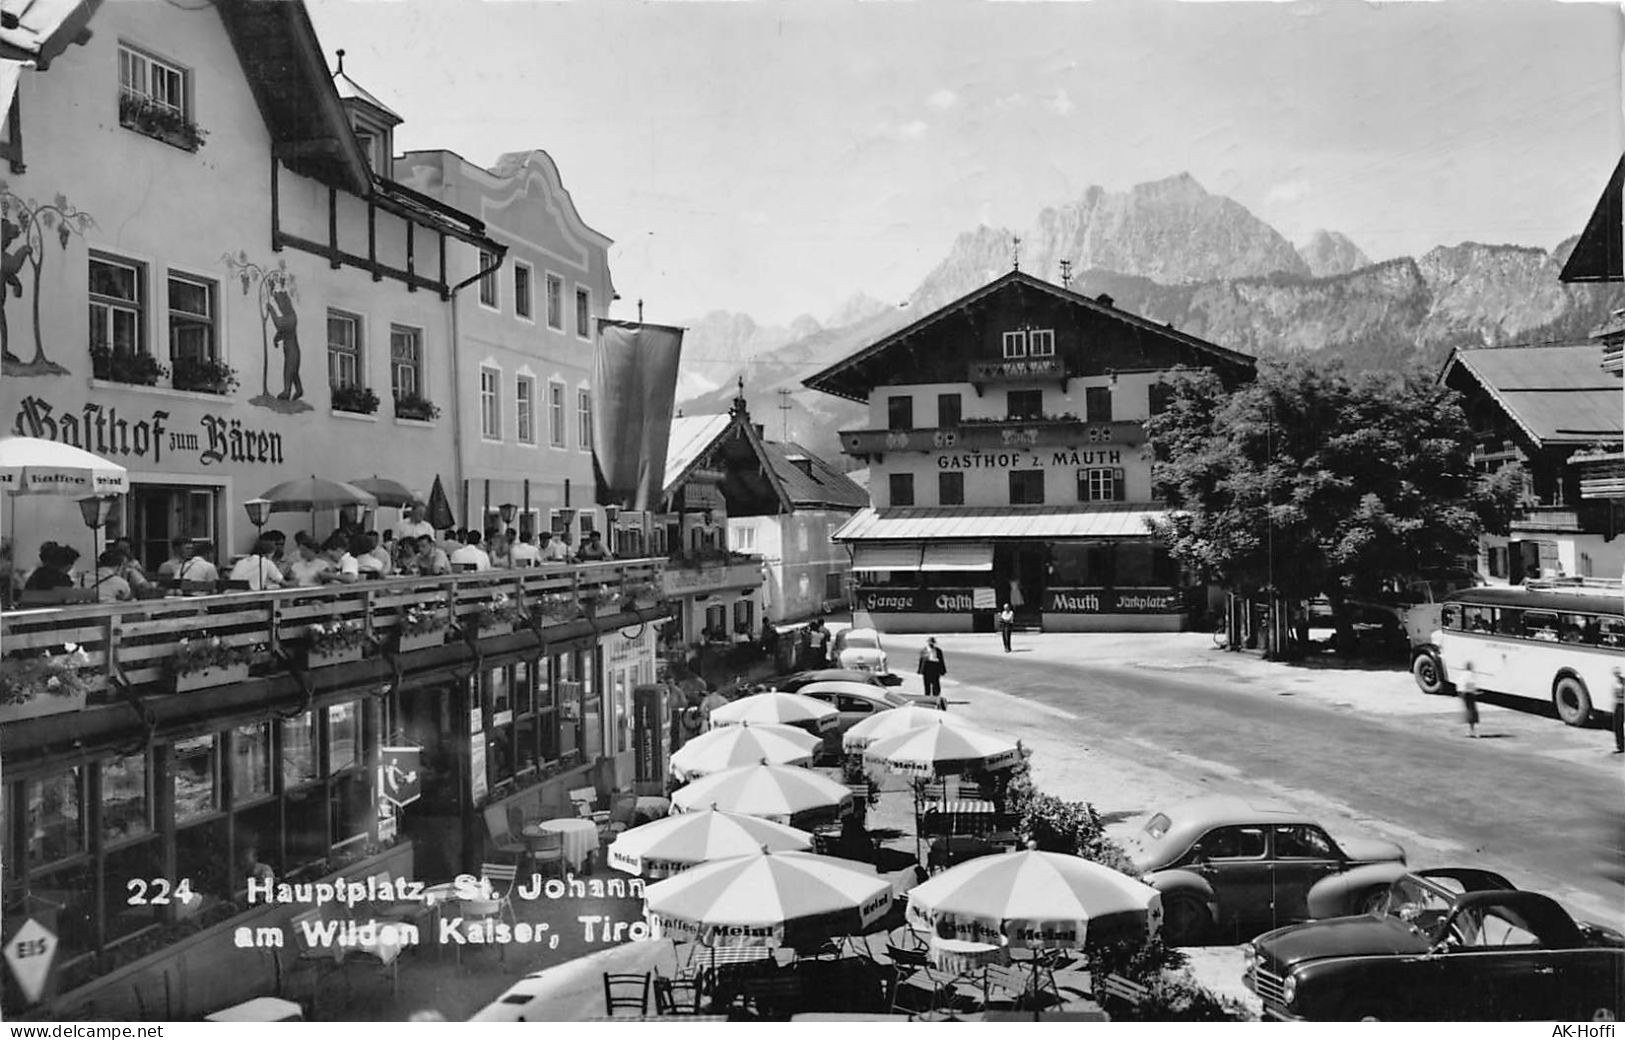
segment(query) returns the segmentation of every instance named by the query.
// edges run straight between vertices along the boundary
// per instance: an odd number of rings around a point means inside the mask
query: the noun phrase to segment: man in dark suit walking
[[[1006,602],[997,616],[997,625],[1000,632],[1005,652],[1011,652],[1011,644],[1015,621],[1015,616],[1010,604]]]
[[[920,654],[917,669],[923,680],[925,695],[930,696],[941,696],[941,678],[946,672],[945,657],[934,637],[930,637]]]

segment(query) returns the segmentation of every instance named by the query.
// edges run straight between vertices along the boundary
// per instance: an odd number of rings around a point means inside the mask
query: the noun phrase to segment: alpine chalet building
[[[1168,378],[1176,367],[1211,369],[1232,387],[1254,376],[1254,359],[1113,307],[1109,296],[1091,298],[1015,270],[817,373],[805,386],[869,405],[868,427],[840,432],[842,449],[871,467],[871,502],[832,537],[850,549],[857,578],[855,605],[885,631],[988,631],[1000,606],[1011,603],[1020,624],[1052,630],[1177,630],[1183,625],[1196,597],[1146,523],[1163,512],[1151,493],[1151,454],[1143,424],[1159,408]]]

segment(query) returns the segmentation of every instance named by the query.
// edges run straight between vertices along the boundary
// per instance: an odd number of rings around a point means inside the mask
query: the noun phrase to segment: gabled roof
[[[371,107],[393,124],[398,125],[404,121],[400,116],[359,85],[341,68],[333,74],[334,86],[342,100],[355,101]]]
[[[1451,354],[1438,380],[1446,384],[1455,370],[1464,370],[1537,445],[1586,444],[1622,436],[1621,384],[1617,378],[1600,368],[1596,345],[1588,343],[1584,345],[1458,349]]]
[[[1038,278],[1026,272],[1013,270],[1008,273],[803,380],[803,384],[813,389],[861,402],[873,384],[857,374],[858,369],[896,345],[913,337],[931,326],[1015,285],[1026,287],[1142,330],[1147,331],[1203,353],[1214,363],[1233,369],[1253,370],[1257,360],[1249,355],[1216,345],[1196,337]],[[870,383],[861,394],[850,386]]]
[[[797,444],[763,441],[764,453],[775,478],[794,507],[825,507],[854,510],[862,509],[870,503],[867,492],[823,460]]]
[[[670,495],[687,479],[698,460],[731,424],[731,416],[724,414],[695,416],[679,416],[672,419],[668,441],[663,494]]]
[[[1616,282],[1625,280],[1625,260],[1622,256],[1622,237],[1625,233],[1625,222],[1622,218],[1622,192],[1625,188],[1625,156],[1622,156],[1559,277],[1562,282]]]

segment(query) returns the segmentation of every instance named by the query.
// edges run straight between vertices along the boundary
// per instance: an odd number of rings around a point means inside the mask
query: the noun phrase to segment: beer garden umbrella
[[[430,491],[427,506],[427,520],[437,532],[449,529],[456,525],[456,521],[440,478],[437,474]]]
[[[378,501],[372,494],[346,483],[319,478],[314,476],[283,482],[258,496],[271,503],[268,512],[307,512],[311,514],[313,532],[315,513],[322,510],[350,507],[376,508]]]
[[[399,482],[375,475],[370,477],[348,482],[351,486],[373,495],[381,508],[400,508],[412,505],[418,501],[418,496]]]
[[[821,733],[837,726],[839,721],[838,712],[833,706],[810,697],[779,692],[765,692],[744,697],[711,711],[710,718],[712,726],[726,726],[744,722],[771,723],[802,727],[814,733]]]
[[[635,875],[662,876],[676,874],[704,862],[768,851],[807,851],[814,845],[811,833],[749,815],[709,810],[673,815],[622,832],[607,849],[610,867]]]
[[[762,763],[729,769],[700,778],[675,791],[671,798],[674,811],[691,812],[711,808],[757,816],[794,826],[800,820],[814,820],[820,817],[837,819],[853,796],[847,787],[816,772],[799,767]]]
[[[811,760],[814,752],[822,743],[821,739],[800,728],[768,723],[744,723],[709,731],[690,740],[670,758],[671,773],[680,780],[690,780],[726,769],[763,762],[791,765],[807,765]]]
[[[918,778],[958,774],[975,770],[989,772],[1011,768],[1021,761],[1020,747],[1009,739],[961,724],[947,722],[947,713],[932,713],[940,716],[917,727],[870,744],[863,750],[866,763],[884,766],[888,771]]]
[[[67,444],[41,438],[11,436],[0,438],[0,491],[16,494],[37,494],[67,496],[101,496],[126,493],[129,487],[126,468],[102,457]]]
[[[938,709],[910,704],[878,712],[854,725],[843,737],[843,749],[848,752],[859,752],[879,741],[930,725],[942,725],[964,730],[974,730],[978,727],[962,718]]]
[[[696,941],[707,946],[795,946],[820,942],[834,936],[861,934],[883,919],[892,901],[892,883],[868,864],[802,852],[762,852],[706,863],[645,888],[645,915],[656,938]]]

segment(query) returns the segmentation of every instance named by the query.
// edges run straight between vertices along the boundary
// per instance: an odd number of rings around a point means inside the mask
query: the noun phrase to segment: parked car
[[[865,671],[880,675],[889,674],[887,656],[881,644],[879,632],[870,628],[847,628],[836,632],[830,660],[838,668]]]
[[[1538,893],[1510,890],[1459,890],[1434,871],[1405,876],[1394,884],[1380,912],[1304,923],[1263,934],[1243,948],[1247,963],[1244,981],[1260,998],[1269,1017],[1287,1020],[1615,1020],[1625,1011],[1625,935],[1606,927],[1577,923],[1555,900]]]
[[[1477,868],[1442,867],[1407,872],[1402,865],[1385,863],[1357,869],[1331,879],[1313,890],[1309,898],[1309,913],[1312,920],[1370,913],[1381,914],[1399,898],[1405,897],[1414,885],[1427,885],[1447,893],[1499,890],[1513,890],[1518,887],[1500,874]],[[1395,881],[1375,895],[1367,884],[1379,869],[1395,873]]]
[[[1346,889],[1349,882],[1341,876],[1379,864],[1381,869],[1360,874],[1350,896],[1363,906],[1375,906],[1394,878],[1404,871],[1405,852],[1392,842],[1373,840],[1335,842],[1319,824],[1285,805],[1226,797],[1208,797],[1190,801],[1155,814],[1124,846],[1146,883],[1162,892],[1163,938],[1172,945],[1199,944],[1221,927],[1242,925],[1270,928],[1311,917],[1310,904],[1321,900],[1320,887]]]
[[[945,710],[947,705],[941,697],[905,694],[893,689],[856,682],[826,680],[803,685],[795,692],[834,705],[838,711],[839,723],[830,736],[836,748],[840,748],[840,737],[856,723],[870,717],[877,712],[909,704]]]
[[[797,692],[803,687],[812,683],[827,681],[849,681],[879,687],[886,686],[878,676],[872,672],[853,669],[827,668],[797,672],[771,681],[773,688],[786,692]]]

